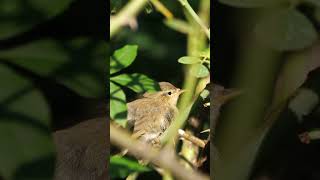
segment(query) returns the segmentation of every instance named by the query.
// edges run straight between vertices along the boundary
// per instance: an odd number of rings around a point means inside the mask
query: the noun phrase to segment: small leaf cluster
[[[209,72],[210,68],[210,48],[207,48],[196,57],[192,56],[184,56],[178,59],[178,62],[182,64],[192,65],[191,70],[191,74],[198,78],[202,78],[207,76],[211,73]]]

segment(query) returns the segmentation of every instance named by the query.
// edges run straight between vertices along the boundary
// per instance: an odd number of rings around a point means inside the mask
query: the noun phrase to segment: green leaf
[[[127,113],[126,98],[125,94],[120,87],[115,84],[111,82],[110,83],[110,117],[116,122],[124,127],[126,126],[127,120],[126,122]]]
[[[199,57],[184,56],[184,57],[179,58],[178,61],[179,63],[186,64],[191,64],[200,63],[201,61]]]
[[[196,64],[198,65],[194,65],[191,69],[191,71],[192,75],[193,75],[198,78],[200,78],[205,77],[209,75],[209,71],[207,67],[202,64]]]
[[[224,4],[237,7],[248,8],[265,7],[270,6],[274,6],[278,5],[283,4],[286,2],[288,2],[291,0],[220,0],[218,1]]]
[[[151,171],[151,169],[145,166],[140,165],[137,161],[134,161],[124,157],[116,156],[112,156],[110,159],[110,175],[111,179],[121,178],[125,178],[130,174],[134,172],[146,172]]]
[[[296,50],[305,48],[309,46],[314,43],[317,39],[317,33],[314,28],[311,22],[300,12],[294,9],[286,9],[284,10],[282,9],[277,11],[272,14],[269,13],[262,17],[256,27],[255,31],[258,38],[263,42],[269,46],[277,50]]]
[[[301,88],[303,89],[299,89],[297,95],[290,101],[288,106],[290,110],[294,112],[298,118],[299,122],[303,122],[302,121],[303,116],[308,115],[316,106],[319,102],[319,97],[315,92],[310,89]]]
[[[0,15],[1,19],[0,24],[0,39],[8,38],[23,32],[29,30],[34,26],[38,24],[55,16],[63,11],[70,5],[73,0],[56,0],[52,1],[48,0],[29,0],[25,1],[21,0],[0,0]]]
[[[117,72],[124,68],[128,67],[135,59],[136,58],[138,46],[136,45],[126,45],[120,49],[116,50],[112,56],[110,58],[110,74],[116,73]]]
[[[82,96],[99,98],[105,96],[105,79],[103,78],[105,75],[105,61],[103,61],[107,55],[106,51],[107,47],[105,41],[98,41],[85,38],[80,38],[72,40],[66,41],[42,40],[29,43],[19,47],[3,51],[0,51],[0,59],[12,62],[41,76],[52,78],[66,86]]]
[[[1,144],[0,153],[0,174],[5,179],[48,179],[53,176],[54,168],[54,148],[51,136],[51,132],[49,126],[50,118],[50,114],[48,106],[42,94],[35,88],[31,82],[14,72],[6,66],[0,63],[0,80],[1,84],[0,93],[0,140]],[[36,169],[43,173],[32,173]]]
[[[113,77],[112,77],[109,79],[123,86],[127,87],[131,89],[137,93],[142,93],[147,91],[150,92],[154,92],[159,90],[160,89],[158,83],[147,76],[142,74],[136,73],[132,74],[123,74]]]

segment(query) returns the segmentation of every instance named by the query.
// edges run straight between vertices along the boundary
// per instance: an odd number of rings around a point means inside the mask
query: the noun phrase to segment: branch
[[[210,41],[210,31],[199,17],[190,5],[187,0],[178,0],[183,7],[185,7],[185,8],[191,16],[200,26],[207,36]]]
[[[151,146],[136,140],[132,139],[129,134],[124,131],[117,129],[114,125],[110,124],[110,137],[111,143],[122,148],[127,148],[129,153],[140,158],[140,157],[144,159],[148,160],[154,164],[158,165],[165,169],[169,170],[173,175],[179,179],[190,180],[209,180],[209,177],[193,170],[184,168],[178,161],[176,157],[172,151],[167,148],[165,148],[160,151],[158,151],[151,147]]]
[[[147,4],[148,0],[131,0],[118,14],[110,19],[110,38],[112,38],[120,29],[123,26],[131,19],[135,17],[142,8]]]
[[[180,137],[181,137],[187,140],[200,147],[203,148],[205,147],[206,143],[205,141],[200,139],[196,137],[191,134],[188,133],[181,129],[179,129],[178,132]]]

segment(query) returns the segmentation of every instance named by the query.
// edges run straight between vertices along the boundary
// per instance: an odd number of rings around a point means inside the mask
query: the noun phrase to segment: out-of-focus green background
[[[0,72],[1,76],[0,97],[0,179],[16,179],[52,179],[54,171],[55,150],[51,136],[52,131],[65,128],[84,120],[105,114],[105,107],[99,107],[99,102],[104,102],[106,91],[106,76],[107,68],[106,61],[108,53],[108,46],[106,42],[108,38],[107,27],[104,1],[66,0],[51,1],[45,0],[1,0],[0,5]]]

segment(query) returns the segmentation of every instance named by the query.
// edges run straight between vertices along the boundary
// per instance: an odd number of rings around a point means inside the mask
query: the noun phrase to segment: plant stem
[[[173,18],[173,14],[158,0],[150,0],[151,2],[160,13],[164,15],[167,19],[171,19]]]
[[[123,26],[131,19],[135,17],[142,8],[147,4],[148,0],[131,0],[118,14],[110,19],[110,38],[112,38],[120,29]]]
[[[188,2],[187,0],[178,0],[181,4],[187,11],[191,16],[200,26],[203,30],[207,36],[210,41],[210,32],[208,28],[207,28],[203,22],[192,8]]]

